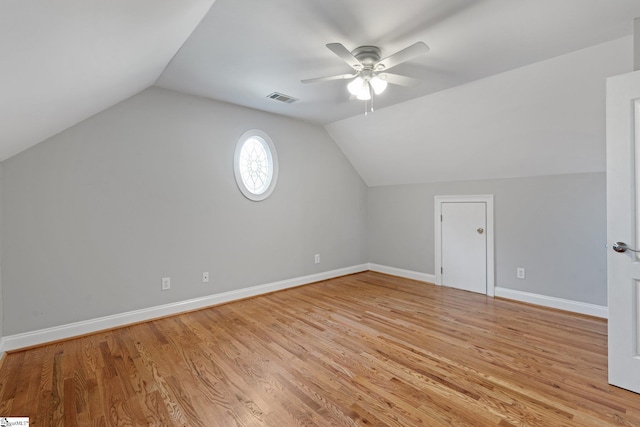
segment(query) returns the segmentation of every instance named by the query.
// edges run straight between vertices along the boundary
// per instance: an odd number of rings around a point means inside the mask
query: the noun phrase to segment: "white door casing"
[[[436,284],[455,287],[494,296],[495,281],[494,275],[493,195],[474,195],[472,196],[435,196],[434,228],[435,232],[435,268]]]
[[[607,234],[608,245],[607,258],[608,314],[608,349],[609,383],[635,392],[640,393],[640,258],[638,254],[629,250],[623,253],[614,252],[613,247],[614,242],[622,241],[637,250],[640,242],[640,200],[638,196],[640,177],[639,169],[640,163],[640,71],[607,79],[606,116]]]

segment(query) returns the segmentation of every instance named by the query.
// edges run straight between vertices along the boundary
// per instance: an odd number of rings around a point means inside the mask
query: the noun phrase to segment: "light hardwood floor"
[[[607,346],[606,321],[590,318],[374,273],[366,272],[216,307],[9,354],[0,370],[0,416],[29,416],[33,426],[119,426],[144,425],[167,426],[354,426],[358,425],[425,426],[456,425],[481,426],[640,426],[640,396],[606,384]]]

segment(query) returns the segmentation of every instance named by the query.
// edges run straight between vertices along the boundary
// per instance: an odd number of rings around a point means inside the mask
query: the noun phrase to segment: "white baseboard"
[[[435,275],[407,270],[397,268],[393,267],[385,266],[373,263],[369,263],[369,270],[373,271],[387,274],[406,278],[430,283],[435,283]]]
[[[607,319],[608,317],[608,307],[602,306],[569,300],[526,292],[508,289],[507,288],[495,287],[495,296],[542,306]],[[431,283],[435,283],[435,275],[423,273],[370,263],[369,270],[411,279]]]
[[[303,285],[368,270],[368,264],[354,266],[300,277],[207,296],[119,314],[28,332],[4,337],[0,341],[0,353],[70,338],[163,317],[208,307]]]
[[[0,361],[5,352],[88,334],[181,313],[204,308],[259,295],[295,287],[315,282],[369,270],[430,283],[435,283],[435,275],[370,263],[280,281],[222,293],[109,316],[8,336],[0,338]],[[567,300],[503,288],[495,287],[495,296],[608,319],[608,307]]]
[[[495,296],[518,301],[572,312],[607,319],[608,317],[608,307],[552,297],[499,287],[495,287]]]

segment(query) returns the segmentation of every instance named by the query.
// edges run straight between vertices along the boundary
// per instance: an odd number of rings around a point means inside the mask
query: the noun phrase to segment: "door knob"
[[[477,231],[479,234],[483,234],[484,230],[483,228],[478,228]]]
[[[627,251],[628,250],[634,252],[640,252],[640,251],[630,248],[629,248],[627,244],[623,242],[615,242],[612,246],[613,250],[619,253],[623,253]]]

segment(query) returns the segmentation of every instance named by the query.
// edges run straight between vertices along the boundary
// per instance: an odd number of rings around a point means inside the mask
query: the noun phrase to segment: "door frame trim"
[[[486,223],[487,248],[486,246],[487,264],[486,268],[487,274],[487,280],[486,295],[493,297],[495,294],[495,272],[494,249],[494,195],[445,195],[443,196],[434,196],[434,224],[435,246],[435,285],[442,285],[442,275],[440,270],[442,263],[442,238],[440,217],[443,203],[467,203],[482,202],[486,203],[486,218],[487,224]]]

